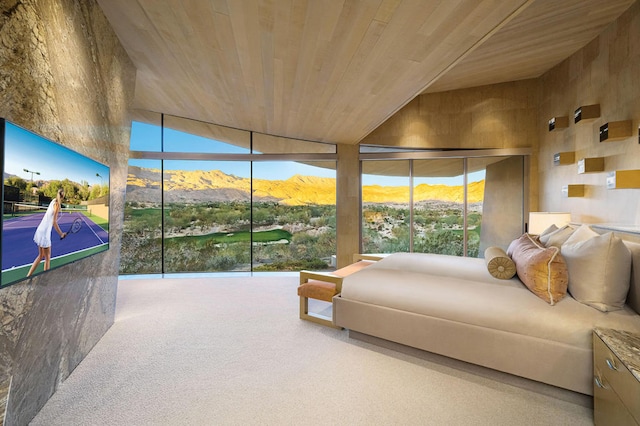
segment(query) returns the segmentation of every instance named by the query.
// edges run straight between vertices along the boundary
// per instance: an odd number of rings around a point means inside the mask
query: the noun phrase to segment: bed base
[[[333,298],[333,319],[335,325],[357,332],[507,373],[588,395],[593,395],[593,361],[591,348],[582,348],[542,339],[443,319],[345,299],[338,295]]]

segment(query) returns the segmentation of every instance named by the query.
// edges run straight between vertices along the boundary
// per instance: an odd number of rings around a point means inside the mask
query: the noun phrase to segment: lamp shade
[[[568,212],[529,212],[529,223],[528,232],[531,234],[537,235],[541,233],[551,225],[555,225],[559,228],[567,224],[571,221],[571,214]]]

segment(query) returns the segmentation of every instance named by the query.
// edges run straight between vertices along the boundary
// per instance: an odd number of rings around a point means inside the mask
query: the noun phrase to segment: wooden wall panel
[[[538,134],[540,142],[538,177],[540,183],[539,208],[546,211],[570,211],[574,222],[640,224],[640,189],[606,190],[606,173],[618,169],[640,169],[640,145],[638,141],[638,128],[640,124],[640,20],[640,3],[636,2],[633,6],[589,44],[541,77],[541,101]],[[556,115],[571,115],[579,106],[600,103],[601,117],[575,124],[572,119],[568,128],[558,132],[548,132],[545,127],[548,119]],[[553,166],[552,155],[560,151],[576,151],[576,161],[586,157],[605,157],[605,168],[604,172],[577,174],[577,165]],[[632,120],[633,136],[612,142],[599,143],[599,127],[608,121]],[[585,184],[585,197],[571,198],[561,196],[561,187],[570,184]]]
[[[337,181],[337,198],[336,202],[337,210],[336,214],[337,248],[337,264],[339,268],[352,263],[353,254],[360,252],[361,241],[360,226],[361,217],[360,210],[360,194],[361,188],[359,158],[359,147],[355,145],[346,145],[342,144],[338,146]]]
[[[537,80],[526,80],[481,87],[421,95],[396,114],[362,141],[361,144],[367,144],[421,148],[469,149],[476,148],[513,148],[534,147],[537,137],[537,117],[538,85]]]

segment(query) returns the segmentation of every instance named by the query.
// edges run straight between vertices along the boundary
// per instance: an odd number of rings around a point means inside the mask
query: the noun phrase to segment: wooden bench
[[[300,284],[297,291],[300,301],[300,318],[306,320],[334,328],[341,328],[335,326],[331,317],[309,312],[308,299],[314,299],[332,303],[333,297],[341,292],[343,278],[370,265],[382,257],[378,255],[361,255],[359,254],[354,256],[355,263],[331,272],[317,272],[304,270],[300,272]]]

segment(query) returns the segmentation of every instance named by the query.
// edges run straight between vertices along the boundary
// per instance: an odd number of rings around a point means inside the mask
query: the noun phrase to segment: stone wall
[[[0,290],[0,384],[11,382],[5,425],[26,425],[113,323],[126,181],[130,124],[129,112],[134,90],[135,70],[95,0],[0,0],[0,116],[109,166],[111,178],[110,219],[110,250],[35,277]]]

